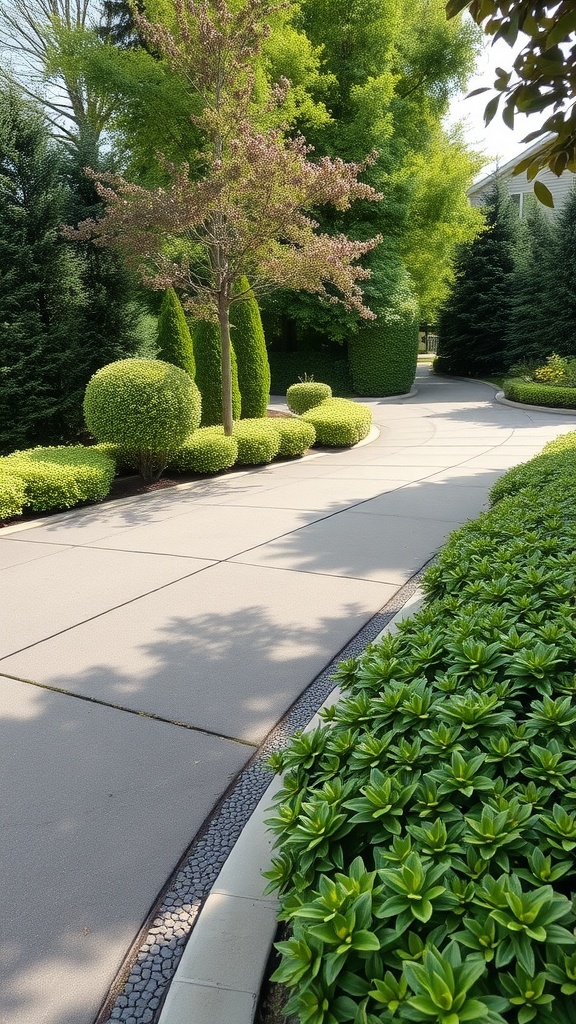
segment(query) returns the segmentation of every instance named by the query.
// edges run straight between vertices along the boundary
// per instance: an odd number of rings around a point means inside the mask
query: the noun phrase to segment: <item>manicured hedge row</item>
[[[555,408],[563,408],[576,409],[576,388],[569,388],[537,383],[532,381],[527,381],[522,378],[511,378],[503,381],[503,389],[505,397],[513,401],[535,405],[540,405]]]
[[[305,422],[300,418],[291,418],[273,417],[271,421],[275,431],[279,434],[280,444],[278,458],[302,456],[308,449],[314,445],[316,438],[316,433],[312,424]]]
[[[219,472],[231,467],[236,463],[238,456],[238,445],[235,438],[225,436],[220,427],[205,427],[197,430],[187,438],[170,462],[168,468],[180,472],[204,473],[211,474]]]
[[[112,457],[96,447],[71,446],[39,448],[13,453],[0,460],[0,500],[4,503],[6,495],[10,493],[11,487],[4,484],[5,477],[21,479],[24,489],[24,500],[20,509],[9,514],[19,514],[23,509],[33,511],[47,511],[70,508],[81,502],[99,500],[108,495],[115,472],[115,464]]]
[[[293,937],[278,945],[283,959],[274,977],[294,990],[285,1010],[307,1024],[392,1024],[396,1020],[438,1024],[573,1024],[576,987],[576,915],[572,902],[576,864],[576,645],[574,622],[576,606],[576,483],[564,465],[547,485],[502,498],[492,510],[456,532],[425,579],[426,603],[422,610],[359,657],[341,665],[338,676],[344,697],[323,715],[323,727],[296,737],[271,763],[286,774],[270,823],[280,848],[268,876],[283,895],[282,918],[291,922]]]
[[[25,485],[22,478],[12,473],[0,463],[0,522],[22,514],[26,498]]]
[[[489,493],[492,505],[504,497],[516,493],[526,488],[541,489],[560,478],[569,481],[575,475],[576,463],[576,432],[571,432],[547,444],[540,454],[531,460],[512,469],[496,482]]]
[[[302,415],[302,419],[314,427],[316,434],[316,444],[323,446],[352,446],[367,436],[370,430],[372,418],[371,411],[367,406],[343,398],[328,398]]]

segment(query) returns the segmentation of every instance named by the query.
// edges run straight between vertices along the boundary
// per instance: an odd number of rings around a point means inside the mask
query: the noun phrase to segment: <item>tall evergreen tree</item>
[[[440,314],[438,325],[439,343],[436,367],[440,373],[475,376],[501,372],[506,366],[505,342],[510,318],[510,286],[514,268],[513,251],[518,229],[518,219],[507,194],[500,185],[495,184],[488,196],[484,210],[486,221],[486,228],[471,244],[461,247],[456,260],[454,287]]]
[[[574,188],[558,213],[557,228],[555,235],[555,244],[552,250],[552,259],[554,267],[554,274],[548,273],[549,290],[547,300],[550,311],[549,325],[551,334],[550,341],[554,341],[553,350],[562,355],[576,356],[576,190]]]
[[[557,264],[557,225],[543,210],[542,206],[534,201],[530,206],[525,219],[520,223],[518,240],[514,254],[514,268],[510,283],[510,314],[506,332],[506,366],[522,361],[543,360],[554,351],[557,351],[556,312],[554,295],[559,268]]]
[[[70,352],[70,337],[74,337],[82,305],[81,275],[71,248],[62,238],[59,229],[65,212],[66,190],[61,179],[61,160],[53,145],[41,111],[10,89],[0,93],[0,452],[67,439],[73,409],[70,397],[69,378],[75,357]]]

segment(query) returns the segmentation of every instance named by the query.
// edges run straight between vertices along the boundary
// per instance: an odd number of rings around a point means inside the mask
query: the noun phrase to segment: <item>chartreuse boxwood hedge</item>
[[[372,418],[370,409],[365,405],[343,398],[329,398],[302,414],[302,419],[314,427],[316,434],[316,444],[323,446],[347,447],[355,444],[367,436],[370,430]]]
[[[424,608],[357,658],[341,665],[337,676],[344,696],[324,713],[321,728],[299,735],[271,763],[286,776],[269,820],[279,848],[267,877],[282,896],[282,918],[290,923],[291,937],[278,945],[283,958],[274,978],[292,989],[286,1012],[306,1024],[392,1024],[398,1020],[436,1024],[573,1024],[576,1020],[576,915],[573,904],[576,867],[576,484],[574,473],[562,464],[544,486],[527,484],[519,493],[502,497],[489,512],[455,532],[426,579]]]
[[[82,502],[100,500],[108,494],[115,472],[115,463],[113,457],[95,446],[91,447],[76,446],[42,447],[15,452],[0,460],[0,518],[7,518],[3,507],[5,497],[14,494],[14,479],[20,480],[23,487],[23,500],[19,508],[14,508],[9,514],[19,514],[22,510],[47,511],[70,508]],[[7,489],[5,483],[6,476],[12,482]]]

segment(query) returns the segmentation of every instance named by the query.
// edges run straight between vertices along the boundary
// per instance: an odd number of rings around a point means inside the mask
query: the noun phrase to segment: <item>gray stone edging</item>
[[[543,406],[517,402],[511,400],[505,397],[504,391],[498,391],[495,395],[495,400],[500,404],[511,407],[525,410],[562,415],[576,416],[576,409],[571,409]]]
[[[281,778],[276,778],[266,790],[235,844],[209,894],[183,954],[168,992],[158,1024],[189,1024],[206,1021],[215,1024],[253,1024],[260,991],[277,925],[278,900],[265,896],[262,872],[270,865],[272,838],[266,830],[265,821],[274,794],[281,787]],[[394,629],[396,622],[415,613],[422,603],[422,594],[417,591],[373,640]],[[309,731],[321,723],[319,711],[337,701],[339,692],[336,686],[304,728]]]

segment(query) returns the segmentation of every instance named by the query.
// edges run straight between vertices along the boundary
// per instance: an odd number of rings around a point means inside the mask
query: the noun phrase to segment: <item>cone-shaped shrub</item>
[[[196,367],[196,382],[202,395],[202,426],[218,425],[222,424],[222,375],[220,329],[217,323],[199,320],[193,326],[192,333]],[[231,369],[232,373],[232,403],[234,420],[240,419],[241,411],[241,399],[238,384],[238,373],[235,353],[232,347]]]
[[[109,364],[98,371],[88,383],[84,403],[84,412],[88,428],[98,441],[115,443],[134,460],[134,464],[145,481],[156,480],[186,437],[198,427],[200,418],[200,394],[195,384],[184,370],[160,360],[130,359]]]
[[[170,288],[165,292],[161,306],[157,326],[158,358],[183,369],[194,379],[195,375],[195,365],[192,340],[185,314],[180,301],[174,289]]]
[[[231,339],[237,361],[238,373],[238,382],[241,395],[241,418],[259,418],[265,416],[270,394],[270,371],[264,333],[258,304],[247,279],[242,277],[237,281],[236,294],[248,293],[248,297],[239,302],[233,303],[230,310]]]

